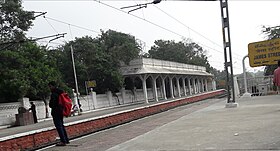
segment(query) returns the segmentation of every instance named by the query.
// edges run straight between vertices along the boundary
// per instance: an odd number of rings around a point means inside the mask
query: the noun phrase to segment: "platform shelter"
[[[137,89],[143,89],[144,99],[147,104],[149,101],[153,101],[166,100],[169,98],[182,97],[210,91],[212,90],[216,90],[216,83],[213,75],[207,72],[205,67],[201,66],[180,63],[168,61],[154,59],[148,58],[142,58],[133,60],[127,65],[123,63],[120,70],[125,79],[125,89],[130,89],[133,91]],[[148,93],[148,88],[152,89],[152,93],[154,100],[149,100]]]

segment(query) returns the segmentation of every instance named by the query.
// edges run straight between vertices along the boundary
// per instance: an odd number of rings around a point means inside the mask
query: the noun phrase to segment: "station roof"
[[[122,63],[121,67],[121,71],[122,75],[127,76],[132,75],[151,74],[167,74],[186,75],[205,76],[214,76],[206,71],[206,68],[202,66],[198,66],[194,65],[186,64],[175,62],[161,60],[148,58],[139,58],[141,59],[137,59],[130,61],[129,65],[126,65]]]

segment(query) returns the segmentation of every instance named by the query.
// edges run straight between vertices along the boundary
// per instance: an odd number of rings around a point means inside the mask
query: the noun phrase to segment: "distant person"
[[[38,123],[36,112],[36,107],[34,103],[32,102],[30,102],[31,106],[31,108],[29,108],[29,112],[31,110],[33,115],[34,123]]]
[[[52,81],[48,83],[48,87],[49,86],[51,92],[51,96],[49,106],[51,109],[51,114],[53,118],[53,121],[60,138],[60,142],[55,145],[58,146],[65,146],[69,143],[69,139],[63,123],[63,113],[62,106],[59,105],[59,95],[65,91],[62,90],[57,88],[56,82]]]
[[[274,84],[277,88],[277,94],[280,94],[280,59],[278,62],[278,68],[275,69],[274,72],[273,82]]]

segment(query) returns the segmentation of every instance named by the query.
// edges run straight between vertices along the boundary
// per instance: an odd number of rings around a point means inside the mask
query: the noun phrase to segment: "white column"
[[[148,101],[147,88],[146,83],[147,75],[143,75],[145,76],[140,76],[141,81],[142,79],[142,84],[144,96],[144,99],[146,103],[150,103]]]
[[[152,77],[153,83],[153,89],[155,101],[158,102],[158,98],[157,89],[156,81],[157,77]]]
[[[177,79],[176,77],[176,81],[178,92],[178,96],[181,97],[180,87],[179,78],[180,80],[179,76]]]
[[[91,87],[90,92],[90,94],[93,104],[94,109],[98,108],[97,107],[97,102],[96,95],[96,91],[95,93]]]
[[[198,93],[197,92],[196,89],[195,78],[192,79],[194,94]]]
[[[188,86],[190,95],[192,95],[192,90],[190,82],[191,82],[190,79],[192,78],[188,78]]]
[[[25,107],[23,108],[28,109],[30,108],[30,103],[29,99],[30,98],[24,97],[21,98],[17,100],[20,102],[21,107]]]
[[[202,92],[205,92],[204,86],[205,84],[203,78],[201,80]]]
[[[185,78],[182,78],[183,82],[183,83],[184,96],[187,96],[186,89],[186,87]]]
[[[201,83],[200,79],[197,80],[198,84],[198,93],[201,93]]]
[[[201,91],[201,83],[199,77],[197,80],[197,92],[200,93]]]
[[[204,92],[204,89],[203,84],[204,86],[203,82],[202,77],[200,80],[200,92]]]
[[[161,77],[162,81],[163,95],[164,99],[167,100],[166,94],[165,83],[165,77]]]
[[[212,86],[213,90],[216,90],[216,83],[214,79],[212,79]]]
[[[109,106],[114,105],[112,101],[113,100],[112,97],[112,92],[110,91],[108,91],[106,92],[109,105]]]
[[[174,98],[173,87],[173,80],[172,82],[173,77],[169,77],[170,83],[169,81],[170,85],[171,98]]]
[[[208,82],[206,77],[205,82],[205,91],[208,92],[208,83],[206,82]]]

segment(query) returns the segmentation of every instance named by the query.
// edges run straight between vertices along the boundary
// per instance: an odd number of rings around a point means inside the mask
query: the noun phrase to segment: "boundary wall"
[[[65,123],[66,128],[69,138],[75,138],[102,130],[122,124],[138,119],[151,115],[165,111],[183,105],[191,103],[200,101],[206,99],[225,94],[225,90],[223,89],[221,90],[212,91],[196,95],[183,98],[180,98],[168,101],[163,102],[159,102],[151,105],[147,104],[141,107],[109,114],[93,118],[87,119],[83,119],[75,122]],[[10,136],[0,138],[0,151],[30,150],[36,149],[56,143],[59,140],[56,140],[57,134],[55,127],[47,127],[44,128]]]
[[[95,102],[93,99],[92,95],[82,96],[80,96],[80,102],[82,106],[83,111],[92,111],[92,110],[115,106],[125,104],[130,104],[144,102],[143,91],[142,89],[137,89],[134,96],[130,90],[124,90],[124,94],[123,96],[121,92],[115,94],[119,97],[113,96],[111,92],[107,92],[106,94],[97,94],[94,92],[95,98],[94,96]],[[14,114],[18,114],[18,107],[23,106],[22,103],[20,102],[14,102],[12,103],[1,103],[0,106],[0,126],[5,126],[9,127],[15,125],[16,119]],[[41,100],[35,100],[37,101],[33,101],[36,107],[37,119],[39,120],[43,120],[50,117],[51,109],[47,106],[48,113],[47,115],[46,110],[45,103]],[[148,90],[149,99],[154,99],[152,90],[150,87]],[[29,100],[23,105],[27,109],[31,108],[30,103],[31,102],[28,98],[25,99]],[[158,88],[158,94],[161,94],[160,90]],[[73,97],[72,100],[74,100]],[[119,99],[119,101],[116,100]]]

